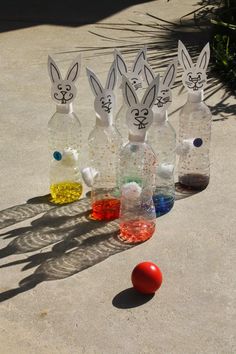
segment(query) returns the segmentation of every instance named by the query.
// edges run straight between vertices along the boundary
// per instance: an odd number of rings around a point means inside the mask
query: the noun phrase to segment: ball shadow
[[[138,292],[132,287],[124,290],[119,293],[113,298],[112,303],[114,307],[121,309],[127,309],[137,307],[142,305],[146,303],[152,299],[154,295],[155,294],[142,294]]]

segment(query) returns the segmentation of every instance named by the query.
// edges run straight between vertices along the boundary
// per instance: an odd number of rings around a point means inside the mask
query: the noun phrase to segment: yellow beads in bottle
[[[53,183],[50,187],[51,197],[51,202],[52,202],[56,204],[64,204],[73,202],[79,199],[82,194],[82,184],[77,182],[73,182],[66,181],[54,184]]]

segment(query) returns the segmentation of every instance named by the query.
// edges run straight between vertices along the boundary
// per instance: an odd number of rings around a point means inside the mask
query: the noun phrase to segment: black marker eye
[[[109,98],[108,102],[109,100],[109,103],[111,103],[111,99]]]
[[[101,101],[103,105],[105,102],[103,99],[102,101]]]
[[[60,84],[58,84],[57,88],[60,90],[62,90],[62,85]]]
[[[147,116],[148,114],[148,110],[147,109],[143,109],[143,111],[142,109],[143,115]]]
[[[136,112],[134,114],[135,116],[139,116],[139,110],[137,109],[133,109],[131,112],[131,113]]]
[[[201,75],[199,73],[198,78],[199,79],[201,79]]]
[[[66,85],[66,91],[70,91],[71,90],[71,86],[70,85]]]

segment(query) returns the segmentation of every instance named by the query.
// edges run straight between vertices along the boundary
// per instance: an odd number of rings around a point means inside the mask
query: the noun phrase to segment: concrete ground
[[[171,212],[157,220],[156,234],[146,243],[133,247],[120,243],[116,238],[117,223],[92,223],[88,220],[89,200],[85,198],[76,203],[61,207],[56,207],[48,203],[48,173],[47,124],[55,108],[50,98],[50,84],[46,66],[48,54],[52,55],[63,71],[76,54],[72,51],[81,50],[83,62],[75,109],[82,123],[84,143],[95,121],[95,116],[92,109],[93,99],[85,73],[85,67],[89,66],[104,79],[112,58],[111,49],[85,51],[85,47],[111,47],[136,44],[137,48],[147,41],[147,32],[128,31],[129,25],[125,25],[131,19],[138,22],[154,24],[158,21],[147,16],[146,11],[169,21],[174,21],[197,8],[197,1],[173,0],[169,2],[158,0],[129,7],[102,20],[102,23],[120,24],[121,30],[102,29],[93,24],[74,27],[44,24],[9,30],[0,34],[0,68],[1,106],[0,133],[1,163],[0,186],[1,191],[0,214],[1,229],[0,240],[0,354],[7,354],[145,354],[202,354],[236,354],[235,330],[236,326],[235,299],[235,232],[236,228],[235,207],[236,198],[235,185],[236,170],[235,141],[236,132],[235,115],[235,99],[229,95],[213,80],[212,87],[217,89],[207,101],[213,112],[211,155],[211,180],[207,190],[191,196],[178,193],[175,206]],[[163,273],[163,284],[154,297],[140,297],[132,291],[130,277],[134,265],[145,260],[150,260],[158,264]],[[178,109],[185,102],[186,92],[180,95],[178,86],[174,91],[171,121],[177,130],[178,124]],[[146,28],[149,32],[148,43],[166,41],[166,48],[170,48],[167,39],[161,36],[160,28]],[[113,41],[94,35],[91,31],[117,39]],[[160,51],[151,50],[148,55],[160,55]],[[86,147],[84,147],[82,163],[86,163]],[[128,60],[134,57],[134,52],[125,54]]]

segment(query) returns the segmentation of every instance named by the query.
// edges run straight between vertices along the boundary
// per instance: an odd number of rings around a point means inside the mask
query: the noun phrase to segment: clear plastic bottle
[[[179,136],[180,144],[189,139],[199,138],[195,140],[195,145],[197,148],[190,149],[184,154],[180,155],[178,166],[178,175],[179,183],[185,187],[196,190],[202,190],[206,188],[209,182],[210,174],[210,166],[209,155],[211,131],[211,122],[212,116],[209,108],[203,101],[203,91],[195,93],[188,93],[188,98],[180,113]],[[196,145],[198,141],[202,141],[202,143],[199,147]]]
[[[91,217],[96,220],[111,220],[119,217],[120,203],[120,199],[119,190],[117,186],[117,166],[120,149],[122,143],[122,139],[116,128],[112,123],[112,119],[107,122],[103,121],[97,117],[95,126],[89,135],[88,141],[89,151],[89,165],[97,171],[92,184],[91,192],[92,212]]]
[[[49,121],[48,125],[49,141],[49,146],[51,158],[50,171],[50,183],[51,201],[57,204],[61,204],[73,202],[79,199],[82,193],[82,185],[79,165],[79,161],[81,154],[81,125],[79,120],[73,111],[72,107],[72,103],[68,104],[63,104],[57,105],[57,109],[56,112]]]
[[[155,111],[155,105],[153,109],[154,113],[154,119],[152,127],[148,133],[148,141],[152,147],[157,157],[158,165],[156,172],[155,188],[153,198],[157,217],[165,214],[171,210],[174,204],[175,198],[175,191],[174,172],[176,156],[176,134],[174,129],[168,120],[167,110],[163,112]]]
[[[124,76],[122,81],[124,99],[128,109],[126,115],[126,122],[129,133],[129,140],[127,144],[123,145],[120,154],[118,176],[121,193],[120,222],[120,238],[126,242],[134,243],[138,242],[142,242],[150,238],[153,234],[155,230],[156,214],[152,197],[155,183],[155,175],[157,164],[156,156],[150,145],[146,141],[146,133],[153,121],[153,116],[152,107],[157,97],[159,81],[159,77],[156,77],[149,85],[140,101],[131,82]]]
[[[125,241],[133,243],[142,242],[148,239],[153,235],[155,228],[156,216],[154,204],[152,199],[155,181],[156,161],[156,157],[150,145],[144,140],[139,137],[134,138],[131,134],[129,137],[129,142],[123,146],[120,154],[119,167],[119,183],[121,191],[120,227],[120,238]]]
[[[203,101],[203,90],[207,83],[207,77],[206,72],[210,57],[210,47],[208,42],[201,51],[195,63],[194,64],[186,48],[180,40],[178,46],[178,55],[179,61],[183,69],[183,73],[182,80],[183,84],[188,91],[188,97],[187,101],[182,108],[180,113],[179,134],[179,145],[185,148],[180,156],[178,166],[178,175],[179,183],[184,187],[195,190],[202,190],[206,188],[209,182],[210,174],[210,167],[209,154],[211,130],[211,113],[208,107]]]
[[[88,169],[92,176],[90,185],[91,187],[91,195],[92,211],[91,218],[98,220],[112,220],[119,217],[120,203],[119,191],[117,187],[117,183],[116,172],[119,153],[122,143],[122,139],[118,131],[113,123],[113,116],[116,104],[115,96],[113,91],[116,83],[116,67],[114,62],[113,62],[108,73],[105,87],[102,86],[100,80],[94,72],[87,68],[87,74],[91,89],[95,97],[94,103],[94,107],[96,114],[96,123],[88,138],[89,154],[89,167],[82,170],[84,181],[86,181]]]

